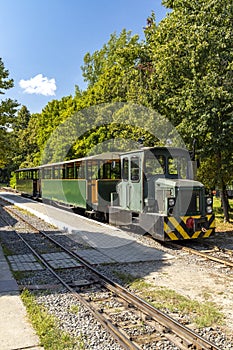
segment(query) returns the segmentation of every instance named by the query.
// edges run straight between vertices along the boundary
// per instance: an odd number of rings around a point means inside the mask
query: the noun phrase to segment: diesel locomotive
[[[143,232],[147,232],[157,239],[163,241],[193,239],[210,237],[215,231],[215,226],[212,196],[206,192],[202,183],[193,179],[193,163],[187,150],[182,148],[168,147],[152,147],[121,153],[110,152],[68,161],[43,165],[34,168],[20,169],[16,171],[16,189],[24,195],[67,206],[81,210],[87,215],[108,220],[110,224],[118,226],[131,226],[138,227]]]

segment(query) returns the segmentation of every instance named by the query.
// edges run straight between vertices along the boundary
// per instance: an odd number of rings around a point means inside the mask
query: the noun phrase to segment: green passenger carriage
[[[35,167],[33,168],[26,168],[20,169],[16,171],[16,189],[23,195],[31,197],[35,197],[35,198],[40,196],[40,190],[39,171],[39,167]]]
[[[16,171],[16,189],[24,195],[28,195],[32,197],[41,197],[43,201],[56,203],[62,205],[81,209],[90,215],[98,212],[98,216],[106,216],[110,202],[111,192],[115,191],[116,185],[120,177],[119,155],[111,152],[103,154],[67,161],[44,165],[31,169],[20,169]],[[36,185],[39,190],[32,190]]]

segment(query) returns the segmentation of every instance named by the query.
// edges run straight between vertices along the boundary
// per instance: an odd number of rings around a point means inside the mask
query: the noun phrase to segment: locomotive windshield
[[[146,175],[152,175],[150,176],[157,175],[164,175],[166,171],[166,161],[165,156],[161,155],[156,156],[151,153],[152,154],[148,154],[145,161],[145,171]]]
[[[176,178],[181,178],[185,179],[187,178],[188,170],[187,166],[188,168],[187,158],[182,156],[174,156],[168,158],[168,171],[169,175],[174,175],[178,177]]]
[[[165,155],[154,154],[153,152],[148,152],[145,157],[145,171],[146,177],[151,176],[160,175],[163,177],[182,179],[188,179],[188,160],[186,156],[182,154],[176,155],[178,154],[172,155],[169,153]]]

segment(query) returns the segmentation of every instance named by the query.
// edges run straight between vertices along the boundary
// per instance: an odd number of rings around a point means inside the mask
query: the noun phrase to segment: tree
[[[4,100],[1,99],[0,104],[0,168],[6,165],[9,158],[11,158],[11,154],[10,139],[8,129],[10,127],[17,109],[18,103],[8,98]],[[9,89],[13,87],[13,79],[9,79],[9,72],[5,69],[4,64],[0,57],[0,94],[4,96],[4,91]]]
[[[28,157],[30,155],[34,154],[35,148],[30,145],[31,134],[31,130],[29,129],[29,125],[31,117],[30,113],[26,106],[22,106],[15,117],[11,127],[12,127],[11,138],[11,143],[13,151],[13,163],[16,170]]]
[[[102,49],[95,51],[93,54],[87,53],[84,58],[84,64],[82,68],[84,80],[89,84],[86,92],[83,97],[87,102],[85,106],[117,101],[125,101],[130,99],[129,96],[130,85],[135,76],[138,72],[136,68],[140,60],[140,57],[142,50],[138,35],[132,35],[130,31],[123,29],[119,36],[115,33],[111,35],[108,43],[104,45]]]
[[[226,179],[232,177],[233,167],[232,157],[233,143],[232,133],[233,129],[233,57],[232,48],[233,26],[233,15],[232,0],[220,0],[215,2],[211,0],[163,0],[164,5],[171,8],[172,12],[162,21],[156,29],[152,26],[145,29],[153,65],[153,78],[150,83],[150,90],[153,95],[154,106],[159,107],[160,112],[167,115],[182,135],[187,145],[191,145],[193,138],[197,139],[199,155],[204,159],[215,159],[217,171],[213,174],[215,186],[220,189],[223,205],[225,221],[230,221],[227,209],[226,184]]]
[[[31,115],[29,111],[26,106],[22,106],[20,110],[17,113],[16,117],[14,118],[12,123],[11,126],[13,130],[19,132],[17,131],[25,130],[27,127],[31,117]]]

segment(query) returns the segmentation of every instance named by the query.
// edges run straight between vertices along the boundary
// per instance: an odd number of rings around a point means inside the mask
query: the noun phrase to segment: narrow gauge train
[[[23,194],[64,205],[83,210],[86,214],[98,217],[107,218],[110,224],[120,226],[134,225],[149,233],[155,238],[163,241],[202,238],[208,237],[214,233],[215,225],[211,195],[206,194],[203,184],[193,179],[192,163],[190,160],[189,153],[186,149],[171,147],[152,147],[118,154],[111,152],[64,162],[43,165],[35,168],[20,169],[16,171],[16,189]]]

